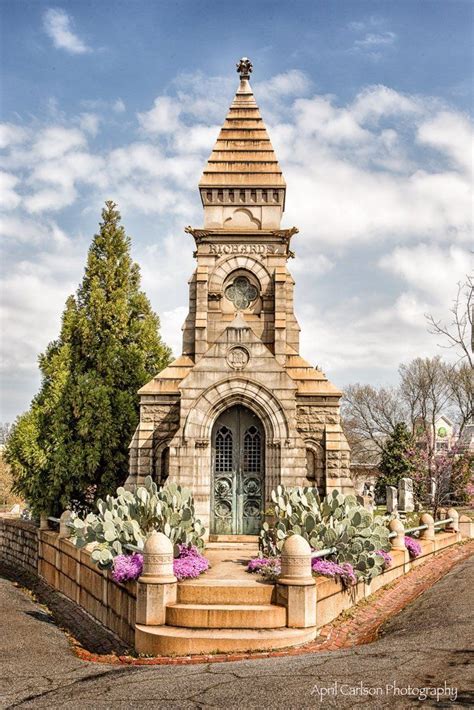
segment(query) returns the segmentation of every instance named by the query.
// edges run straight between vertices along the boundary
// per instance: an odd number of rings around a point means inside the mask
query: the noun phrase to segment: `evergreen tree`
[[[28,501],[33,511],[38,514],[46,511],[50,513],[58,512],[59,499],[54,506],[54,501],[61,484],[55,481],[52,475],[52,455],[59,442],[55,437],[53,423],[56,412],[60,410],[63,391],[69,374],[70,350],[70,336],[76,310],[74,297],[69,296],[63,315],[60,335],[58,339],[49,344],[45,352],[39,356],[39,366],[42,377],[40,391],[34,398],[28,411],[21,415],[15,423],[7,440],[4,455],[12,470],[13,490]]]
[[[392,434],[386,441],[383,447],[379,469],[380,472],[376,484],[376,496],[385,497],[385,487],[390,485],[397,487],[400,479],[404,477],[410,477],[414,467],[414,440],[412,435],[404,423],[397,423]]]
[[[57,512],[73,501],[80,504],[86,503],[91,492],[98,496],[113,492],[126,478],[128,466],[128,447],[138,420],[138,389],[155,374],[168,364],[171,353],[159,337],[159,319],[153,312],[146,296],[140,289],[139,266],[132,261],[130,254],[130,241],[120,223],[120,215],[114,203],[109,201],[103,211],[99,233],[95,235],[89,250],[84,278],[75,298],[71,297],[66,306],[60,338],[50,345],[39,361],[43,376],[42,388],[27,414],[20,418],[11,437],[8,459],[12,465],[17,490],[25,495],[37,510]],[[35,464],[32,468],[29,461],[32,457]]]

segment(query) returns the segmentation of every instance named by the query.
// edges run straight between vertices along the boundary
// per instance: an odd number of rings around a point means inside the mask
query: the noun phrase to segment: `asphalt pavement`
[[[84,662],[75,656],[63,631],[56,627],[47,610],[36,603],[29,594],[9,581],[0,578],[0,708],[36,708],[89,710],[166,708],[170,710],[251,708],[287,710],[313,708],[416,708],[474,708],[473,645],[474,557],[459,565],[386,624],[375,642],[352,649],[296,656],[223,663],[181,666],[116,666]]]

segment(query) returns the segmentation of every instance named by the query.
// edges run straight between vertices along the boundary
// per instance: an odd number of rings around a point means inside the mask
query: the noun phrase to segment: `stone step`
[[[243,543],[253,543],[258,546],[259,535],[225,535],[209,534],[209,542],[220,542],[240,544]]]
[[[283,628],[275,629],[194,629],[166,626],[145,626],[137,624],[135,634],[135,643],[137,650],[140,654],[171,656],[185,656],[197,654],[205,654],[254,651],[267,651],[301,645],[314,640],[317,632],[315,627],[304,629]]]
[[[187,604],[216,604],[223,605],[227,604],[238,605],[267,605],[275,601],[276,592],[274,584],[254,581],[253,579],[245,580],[238,579],[234,580],[209,580],[190,581],[178,583],[177,602]]]
[[[205,543],[205,550],[225,550],[234,551],[238,553],[244,553],[250,557],[258,555],[258,544],[253,542],[243,542],[238,543],[229,541],[210,541]]]
[[[255,605],[243,604],[204,604],[174,603],[166,606],[166,624],[170,626],[201,629],[272,629],[284,627],[286,623],[286,607],[270,604],[259,604]]]

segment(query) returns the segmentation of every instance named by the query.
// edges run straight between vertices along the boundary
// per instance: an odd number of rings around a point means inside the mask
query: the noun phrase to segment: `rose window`
[[[258,291],[256,287],[252,285],[247,277],[243,276],[237,276],[232,284],[225,289],[225,295],[234,305],[237,310],[246,310],[250,305],[258,297]]]

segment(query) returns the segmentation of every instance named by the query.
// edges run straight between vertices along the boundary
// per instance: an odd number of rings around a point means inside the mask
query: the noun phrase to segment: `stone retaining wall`
[[[445,548],[455,544],[461,540],[461,535],[453,531],[437,533],[434,541],[428,540],[417,540],[423,549],[419,557],[411,560],[407,550],[392,549],[390,553],[392,560],[392,565],[380,575],[374,578],[370,584],[360,582],[349,590],[343,590],[339,582],[321,576],[316,578],[316,602],[317,606],[316,621],[317,627],[321,628],[363,599],[369,597],[381,588],[391,583],[419,565],[429,562],[429,558]]]
[[[33,523],[17,519],[9,519],[0,517],[0,558],[6,562],[9,566],[15,567],[19,567],[28,571],[36,573],[38,560],[38,535],[39,531]]]
[[[57,533],[50,531],[40,531],[39,538],[38,573],[53,587],[74,601],[115,634],[127,644],[134,645],[134,636],[136,589],[136,582],[120,584],[113,581],[109,572],[100,570],[91,560],[90,551],[76,548],[68,539],[60,539]]]
[[[57,532],[37,529],[32,523],[16,520],[0,518],[0,558],[10,567],[24,569],[40,576],[51,586],[79,605],[128,645],[134,647],[135,631],[136,582],[120,584],[113,581],[109,572],[100,570],[91,560],[89,551],[76,548],[68,539],[60,539]]]

